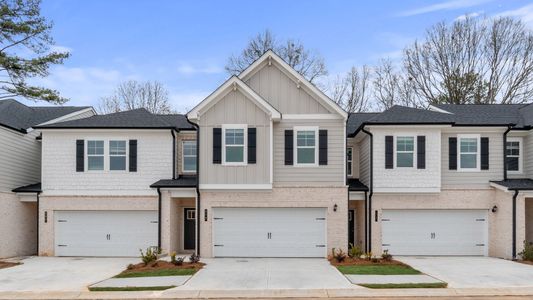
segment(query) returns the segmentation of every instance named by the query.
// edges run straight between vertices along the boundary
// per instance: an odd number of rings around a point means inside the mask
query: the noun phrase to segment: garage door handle
[[[67,222],[67,220],[58,220],[58,222]]]
[[[217,220],[223,220],[223,218],[217,217],[219,218],[215,217],[212,219]]]
[[[485,246],[485,244],[476,244],[476,246]]]
[[[381,221],[383,222],[388,221],[390,221],[390,219],[382,219]]]
[[[325,245],[316,245],[316,247],[325,247]]]
[[[382,244],[382,246],[390,246],[390,244]]]
[[[223,247],[224,245],[219,244],[215,244],[214,247]]]
[[[68,245],[59,244],[56,246],[61,247],[65,247]]]
[[[150,223],[158,223],[158,221],[150,221]]]
[[[325,218],[316,218],[316,220],[325,220]]]

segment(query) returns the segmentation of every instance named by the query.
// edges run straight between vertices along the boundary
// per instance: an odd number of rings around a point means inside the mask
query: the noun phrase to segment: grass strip
[[[359,275],[412,275],[421,274],[421,272],[409,266],[405,265],[351,265],[347,266],[337,266],[338,270],[344,274]]]
[[[443,282],[439,283],[402,283],[380,284],[358,284],[361,286],[373,289],[392,289],[413,288],[445,288],[447,287],[447,283]]]
[[[186,276],[195,274],[198,271],[195,269],[158,269],[160,270],[138,271],[130,271],[124,272],[115,276],[114,278],[126,278],[147,277],[171,276]]]
[[[164,290],[176,287],[174,286],[149,286],[147,287],[89,287],[90,292],[91,291],[155,291]]]

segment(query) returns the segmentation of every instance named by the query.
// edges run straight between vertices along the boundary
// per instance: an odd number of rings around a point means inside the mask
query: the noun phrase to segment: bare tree
[[[168,114],[173,112],[169,102],[168,92],[162,84],[156,81],[139,82],[134,80],[130,80],[119,84],[111,96],[101,98],[101,101],[98,109],[100,113],[105,114],[140,108],[144,108],[155,114]]]
[[[226,71],[233,75],[239,74],[262,55],[269,50],[273,50],[292,67],[309,81],[314,83],[317,79],[327,74],[326,66],[323,58],[318,54],[306,49],[304,45],[299,40],[289,39],[280,43],[268,29],[263,32],[258,34],[248,42],[248,44],[239,55],[233,55],[228,59],[228,63],[225,67]]]
[[[419,108],[424,106],[420,99],[414,92],[410,78],[406,77],[402,69],[397,68],[390,59],[382,59],[374,71],[373,88],[377,108],[381,110],[385,110],[395,105],[399,105]]]
[[[406,74],[410,80],[417,96],[423,98],[432,103],[519,103],[527,101],[533,96],[533,38],[532,31],[526,28],[523,21],[511,18],[483,19],[476,19],[467,17],[450,24],[441,22],[429,29],[423,41],[417,41],[404,50],[404,63]]]
[[[345,75],[338,75],[332,83],[330,88],[331,94],[331,98],[345,110],[350,113],[355,112],[362,112],[370,110],[370,98],[369,100],[371,85],[371,71],[370,67],[364,65],[360,68],[352,67]]]

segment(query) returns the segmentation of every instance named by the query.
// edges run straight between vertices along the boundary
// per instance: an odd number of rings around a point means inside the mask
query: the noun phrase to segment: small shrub
[[[176,260],[176,253],[175,251],[170,254],[171,263],[175,264]]]
[[[335,250],[337,249],[333,248],[332,249],[332,256],[336,261],[340,263],[344,261],[345,260],[347,256],[342,249]]]
[[[360,257],[363,253],[361,247],[354,245],[351,243],[350,242],[350,247],[348,252],[348,256],[351,258],[360,258]]]
[[[142,262],[146,265],[153,262],[157,260],[157,254],[158,250],[153,247],[148,247],[145,254],[142,250],[143,249],[138,249],[140,250]]]
[[[198,263],[200,260],[200,256],[195,253],[193,253],[189,258],[190,263]]]
[[[378,263],[379,262],[379,258],[378,257],[374,255],[374,256],[371,257],[371,261],[374,263]]]
[[[525,261],[533,261],[533,245],[529,243],[526,241],[524,241],[524,250],[517,254]]]
[[[134,265],[132,264],[128,264],[127,269],[127,270],[131,270],[134,269]]]
[[[371,260],[373,255],[372,256],[372,252],[368,252],[364,253],[361,257],[362,258],[369,261]]]
[[[393,257],[388,251],[389,250],[384,250],[381,256],[382,259],[386,261],[391,261]]]
[[[183,263],[185,259],[185,257],[177,257],[175,261],[173,263],[174,265],[179,266],[183,265]]]

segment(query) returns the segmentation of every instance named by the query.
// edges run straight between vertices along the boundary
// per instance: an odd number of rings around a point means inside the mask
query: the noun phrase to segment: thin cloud
[[[178,66],[177,71],[178,73],[186,75],[205,74],[218,74],[224,71],[222,68],[214,65],[201,66],[197,66],[189,63],[182,63]]]
[[[179,91],[171,91],[169,97],[171,105],[174,108],[180,113],[185,114],[199,103],[208,96],[212,92],[208,91],[188,91],[183,90]]]
[[[521,7],[517,9],[504,11],[497,14],[496,17],[515,17],[520,18],[523,22],[527,24],[531,27],[533,27],[533,4],[528,4],[528,5]]]
[[[427,6],[417,8],[401,12],[397,15],[403,17],[412,16],[430,13],[439,11],[454,10],[467,8],[477,6],[481,4],[489,2],[494,0],[472,0],[468,1],[460,0],[450,0],[452,1],[447,1]]]
[[[467,18],[475,18],[480,16],[484,14],[484,12],[482,9],[481,11],[469,13],[462,15],[456,18],[455,21],[461,21],[466,19]]]

